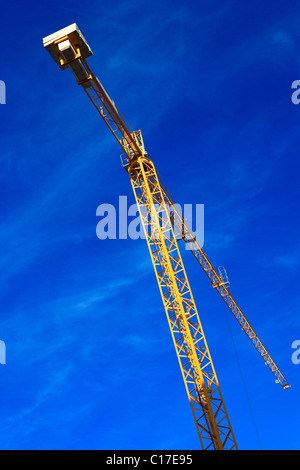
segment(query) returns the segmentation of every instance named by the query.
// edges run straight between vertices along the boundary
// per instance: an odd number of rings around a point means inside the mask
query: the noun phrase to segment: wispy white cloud
[[[122,306],[129,290],[134,290],[135,283],[142,277],[147,275],[147,270],[140,268],[138,262],[136,268],[131,274],[120,274],[113,280],[106,282],[102,275],[95,279],[94,285],[84,285],[81,291],[74,292],[71,288],[66,295],[37,300],[35,308],[26,306],[21,309],[19,305],[10,311],[10,315],[1,321],[2,331],[7,337],[7,345],[9,358],[7,364],[15,370],[20,369],[19,376],[7,375],[6,380],[17,388],[21,387],[26,395],[31,389],[30,396],[25,405],[16,403],[8,418],[0,419],[2,428],[10,435],[3,443],[3,448],[8,448],[21,433],[24,441],[42,425],[33,418],[41,412],[45,413],[46,404],[60,399],[67,394],[74,381],[74,374],[78,372],[78,361],[91,371],[104,361],[114,370],[114,376],[108,371],[92,379],[91,388],[104,395],[109,393],[110,388],[115,386],[115,378],[119,384],[127,380],[128,371],[120,360],[116,361],[115,355],[110,353],[118,342],[118,347],[131,348],[143,347],[149,350],[150,346],[149,341],[136,333],[120,335],[120,329],[117,325],[118,300],[120,297]],[[69,413],[67,407],[64,411],[70,420],[79,418],[80,414],[89,413],[93,406],[90,402],[81,404]],[[112,311],[117,320],[111,319]],[[87,336],[89,341],[84,341]],[[24,364],[21,368],[17,365]]]
[[[300,265],[300,246],[296,247],[287,253],[283,254],[280,255],[275,257],[274,262],[277,265],[287,269],[294,269],[299,267]]]

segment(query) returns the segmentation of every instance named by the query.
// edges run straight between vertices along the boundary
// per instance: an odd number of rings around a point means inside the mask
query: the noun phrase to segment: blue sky
[[[130,181],[120,162],[121,149],[69,71],[61,72],[43,47],[42,38],[76,21],[95,54],[88,62],[133,128],[142,129],[145,146],[178,203],[205,204],[205,251],[215,267],[225,265],[231,281],[231,292],[292,387],[283,391],[221,300],[190,253],[183,251],[183,257],[238,445],[242,449],[300,449],[299,408],[300,365],[292,364],[292,341],[300,339],[299,245],[300,107],[291,103],[292,81],[300,79],[300,9],[298,1],[233,1],[86,1],[53,1],[49,4],[31,1],[10,2],[1,8],[2,55],[0,79],[6,83],[7,105],[0,105],[1,133],[0,293],[1,297],[0,339],[6,343],[7,363],[0,366],[0,421],[1,449],[198,449],[199,443],[145,240],[99,240],[96,235],[96,209],[101,203],[117,204],[120,195],[128,195],[128,205],[134,202]]]

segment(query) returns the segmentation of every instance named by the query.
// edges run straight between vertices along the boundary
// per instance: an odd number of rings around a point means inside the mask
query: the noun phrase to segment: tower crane
[[[134,131],[125,120],[99,80],[90,69],[86,59],[92,55],[91,49],[75,23],[42,39],[44,46],[62,70],[69,68],[75,76],[77,83],[81,86],[124,151],[122,162],[129,175],[139,212],[173,341],[202,449],[222,450],[227,449],[237,449],[237,445],[208,346],[179,249],[175,232],[176,228],[207,275],[213,287],[218,292],[274,375],[283,388],[289,388],[288,383],[258,337],[228,290],[228,280],[224,271],[217,272],[209,260],[184,218],[178,210],[169,191],[158,174],[153,161],[146,152],[141,131]],[[172,215],[168,208],[172,205]]]

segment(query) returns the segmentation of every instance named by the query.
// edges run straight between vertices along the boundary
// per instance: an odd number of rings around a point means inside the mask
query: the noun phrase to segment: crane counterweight
[[[67,64],[61,63],[60,56],[57,46],[58,43],[62,43],[64,40],[68,40],[73,47],[76,52],[79,48],[82,59],[86,59],[93,55],[91,48],[90,48],[78,27],[76,23],[74,23],[69,26],[62,29],[50,35],[46,36],[43,40],[43,44],[45,48],[49,53],[62,70],[63,70],[69,66]]]

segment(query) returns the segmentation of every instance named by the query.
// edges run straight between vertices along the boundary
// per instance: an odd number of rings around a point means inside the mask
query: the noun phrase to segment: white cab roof
[[[66,66],[61,66],[58,54],[58,50],[54,42],[62,38],[67,36],[70,41],[75,48],[79,46],[83,58],[86,58],[92,55],[92,51],[86,41],[79,29],[75,23],[58,31],[44,38],[43,39],[43,44],[57,64],[59,65],[62,70]]]

